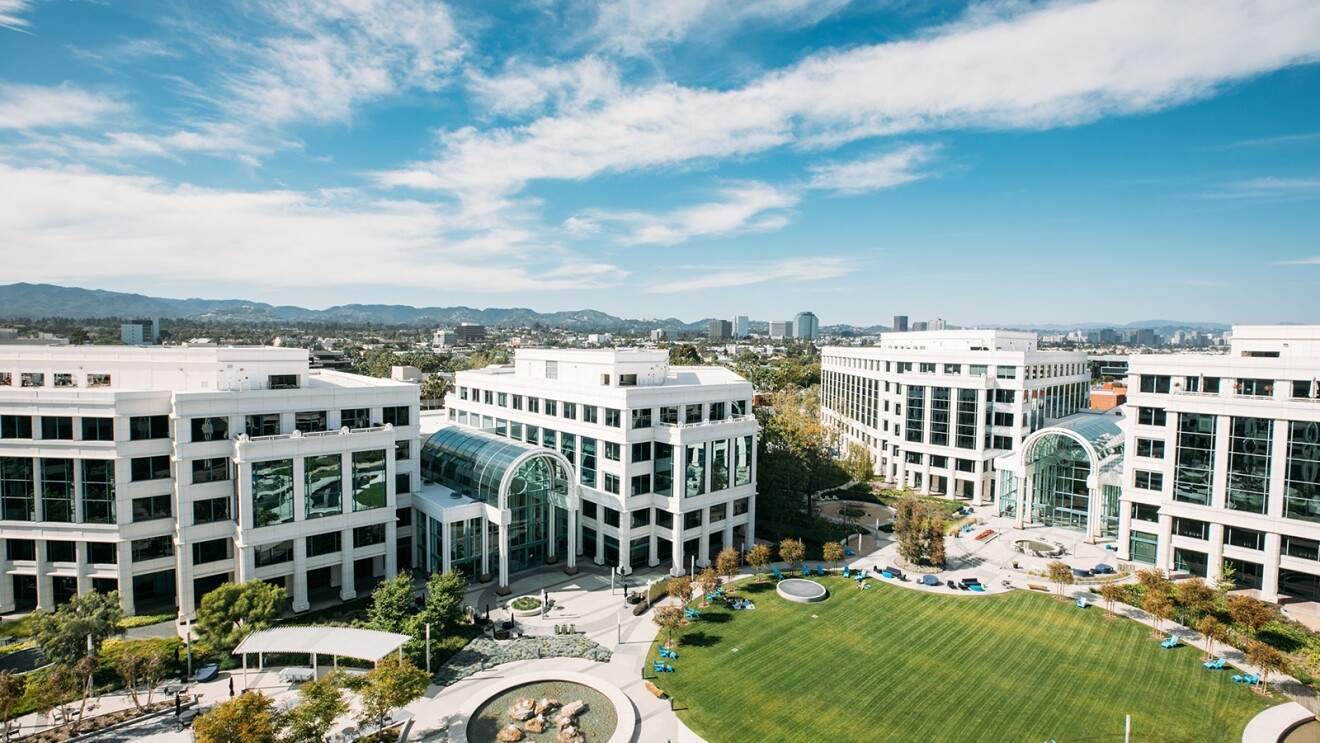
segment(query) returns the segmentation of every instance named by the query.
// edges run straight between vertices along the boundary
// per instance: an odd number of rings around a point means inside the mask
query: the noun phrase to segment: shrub
[[[541,604],[540,599],[528,596],[523,596],[513,600],[511,604],[512,608],[517,611],[527,611],[540,608]]]

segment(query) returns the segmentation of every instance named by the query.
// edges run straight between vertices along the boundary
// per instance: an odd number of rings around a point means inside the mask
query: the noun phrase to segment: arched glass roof
[[[1114,417],[1107,415],[1083,415],[1069,418],[1052,425],[1044,430],[1051,431],[1065,429],[1082,437],[1094,448],[1100,461],[1104,461],[1109,455],[1122,447],[1123,441],[1123,434]]]
[[[423,445],[421,453],[421,469],[423,478],[440,484],[456,492],[485,503],[498,506],[500,485],[512,465],[525,454],[544,451],[538,447],[504,439],[472,429],[449,427],[434,433]]]

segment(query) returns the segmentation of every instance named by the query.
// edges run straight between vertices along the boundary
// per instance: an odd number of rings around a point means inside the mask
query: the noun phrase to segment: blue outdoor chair
[[[1076,602],[1076,606],[1083,609],[1087,607],[1087,603],[1085,597],[1079,597]]]
[[[801,569],[801,574],[803,577],[807,577],[811,575],[811,572],[808,566],[803,565]]]
[[[783,576],[778,568],[773,568],[772,571],[774,576],[777,581],[783,579]]]
[[[815,569],[816,575],[825,577],[826,573],[822,566],[818,564]]]
[[[1226,660],[1222,657],[1209,661],[1203,662],[1203,667],[1207,669],[1214,670],[1224,669]]]
[[[850,577],[850,571],[848,567],[844,566],[842,570],[842,574],[844,578]]]
[[[698,611],[690,608],[685,608],[685,618],[690,619],[699,619],[701,615]]]
[[[656,673],[671,673],[675,671],[672,666],[657,660],[653,660],[653,671]]]
[[[1171,635],[1160,643],[1161,647],[1168,649],[1175,647],[1180,643],[1177,637]]]
[[[854,556],[856,554],[852,548],[846,545],[845,546],[845,556]]]

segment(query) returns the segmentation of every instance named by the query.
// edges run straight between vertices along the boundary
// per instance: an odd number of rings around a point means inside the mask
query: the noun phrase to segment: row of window
[[[281,459],[253,463],[252,468],[252,500],[255,528],[293,522],[295,518],[295,484],[293,459]],[[344,513],[344,476],[342,454],[304,457],[304,478],[305,519],[311,519]],[[352,452],[350,459],[350,499],[354,513],[383,507],[387,504],[386,450]],[[406,490],[411,490],[408,473],[400,473],[403,481],[396,477],[396,487],[402,484]]]
[[[621,412],[616,409],[503,392],[459,387],[459,399],[532,413],[618,428],[622,422]],[[748,400],[735,400],[727,403],[721,402],[675,406],[663,406],[658,409],[658,421],[665,425],[695,424],[707,421],[720,421],[746,415],[751,407]],[[631,410],[631,428],[651,427],[655,419],[652,408]]]
[[[42,440],[75,440],[75,418],[71,416],[35,416],[41,422],[34,426],[34,416],[4,415],[0,417],[0,439],[34,439],[34,431],[40,431]],[[129,418],[129,440],[170,439],[169,415],[152,416],[134,416]],[[190,419],[192,442],[226,440],[230,435],[230,419],[226,417],[201,417]],[[114,441],[113,417],[82,417],[80,441]],[[245,432],[251,437],[281,434],[282,414],[255,414],[245,416]],[[294,413],[294,429],[305,433],[327,431],[328,412],[323,410]],[[340,426],[354,428],[371,428],[370,409],[362,408],[340,410]],[[397,426],[409,426],[411,408],[407,406],[395,406],[382,409],[382,423]]]
[[[699,528],[705,524],[712,524],[724,521],[731,516],[737,516],[747,513],[749,509],[749,498],[738,498],[731,503],[722,503],[713,505],[708,508],[685,512],[683,516],[683,530]],[[641,528],[652,524],[663,529],[673,528],[673,513],[662,509],[647,508],[629,511],[629,528]],[[599,506],[591,501],[583,500],[581,516],[587,520],[613,527],[619,527],[621,522],[621,514],[619,510],[605,506]]]
[[[112,542],[85,542],[84,559],[87,564],[116,564],[118,560],[117,544]],[[66,563],[79,561],[77,542],[70,541],[46,540],[45,561]],[[37,557],[37,540],[6,538],[6,558],[10,561],[35,561]]]
[[[26,388],[37,388],[46,386],[46,374],[38,372],[19,372],[19,386]],[[71,373],[51,373],[51,386],[58,388],[68,388],[77,386],[76,377]],[[111,385],[111,374],[89,373],[86,376],[86,386],[90,388],[107,387]],[[13,386],[14,380],[12,372],[0,372],[0,387]]]
[[[261,568],[294,561],[294,539],[274,543],[256,546],[254,550],[255,567]],[[310,536],[304,538],[307,557],[311,558],[344,551],[342,531],[333,531]],[[352,549],[358,549],[386,543],[386,524],[381,523],[358,527],[352,529]]]
[[[1162,394],[1169,393],[1180,386],[1188,392],[1210,394],[1220,394],[1223,379],[1217,377],[1191,376],[1176,378],[1169,375],[1157,375],[1141,374],[1139,381],[1140,392]],[[1320,389],[1314,379],[1283,381],[1255,378],[1238,378],[1233,381],[1233,391],[1239,395],[1264,397],[1273,396],[1276,385],[1281,384],[1285,385],[1293,399],[1315,399],[1320,396]]]

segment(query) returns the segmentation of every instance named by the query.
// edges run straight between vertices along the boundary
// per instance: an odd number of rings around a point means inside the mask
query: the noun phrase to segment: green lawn
[[[1239,741],[1247,720],[1283,698],[1265,699],[1229,679],[1233,671],[1204,671],[1197,646],[1163,650],[1145,627],[1129,620],[1107,620],[1101,607],[1081,610],[1043,595],[1017,591],[994,597],[939,596],[876,582],[864,593],[843,578],[824,578],[832,597],[818,604],[796,604],[779,599],[771,584],[742,584],[737,594],[755,599],[756,611],[734,612],[712,606],[683,632],[674,674],[652,674],[653,646],[643,673],[675,697],[675,709],[687,725],[712,743],[747,741],[900,741],[954,743],[961,741],[1092,743],[1123,740],[1123,714],[1133,715],[1133,741],[1205,743]]]

